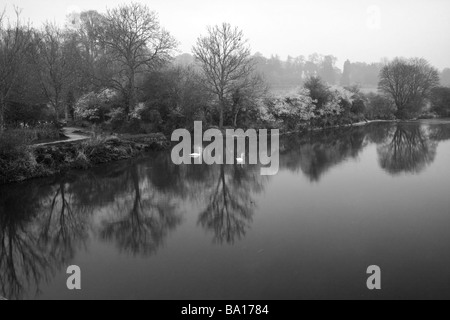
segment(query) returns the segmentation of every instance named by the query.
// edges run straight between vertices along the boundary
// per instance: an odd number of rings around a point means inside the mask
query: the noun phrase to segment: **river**
[[[107,165],[84,171],[73,171],[63,176],[41,179],[0,187],[0,295],[10,299],[332,299],[450,299],[450,123],[445,121],[423,121],[408,123],[377,123],[365,126],[284,137],[281,141],[280,171],[276,176],[261,176],[259,166],[220,165],[172,165],[169,152],[151,153],[137,159]],[[372,265],[380,266],[382,274],[382,291],[369,291],[366,286],[367,268]],[[67,266],[76,265],[81,268],[82,290],[72,292],[66,288]]]

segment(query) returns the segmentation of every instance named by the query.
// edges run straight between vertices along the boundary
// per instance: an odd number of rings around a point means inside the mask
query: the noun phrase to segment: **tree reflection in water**
[[[20,299],[39,293],[39,288],[69,265],[76,262],[77,254],[86,247],[89,240],[96,239],[114,244],[121,251],[134,255],[149,256],[155,254],[169,236],[182,222],[182,204],[188,201],[202,208],[197,221],[200,227],[213,234],[213,242],[220,244],[232,244],[244,237],[251,226],[257,207],[253,196],[263,191],[268,178],[260,175],[260,169],[255,166],[174,166],[171,162],[169,153],[157,153],[141,160],[121,162],[87,171],[69,173],[65,176],[0,187],[0,295],[10,299]],[[280,164],[281,170],[300,171],[312,182],[319,182],[328,170],[350,158],[356,158],[367,145],[376,144],[381,167],[394,176],[400,173],[414,174],[420,172],[435,159],[437,144],[450,139],[449,124],[429,123],[423,125],[402,123],[398,124],[384,124],[284,137],[280,142],[281,157]]]
[[[327,130],[324,132],[316,132],[286,136],[281,142],[281,157],[280,162],[281,168],[296,172],[300,169],[311,182],[319,182],[321,178],[329,169],[350,158],[356,158],[363,149],[367,145],[365,127],[352,128],[333,130]]]
[[[207,206],[203,212],[199,215],[199,223],[204,229],[214,232],[214,242],[220,244],[226,243],[231,244],[244,237],[252,222],[255,208],[255,203],[252,198],[252,194],[261,192],[263,188],[263,184],[267,177],[261,177],[258,170],[247,170],[238,166],[230,166],[220,165],[215,167],[214,184],[205,192]]]
[[[135,162],[124,162],[96,170],[73,173],[60,178],[46,179],[28,182],[22,185],[9,185],[0,187],[0,295],[10,299],[18,299],[29,297],[33,288],[36,290],[35,295],[39,295],[39,287],[52,279],[54,274],[61,271],[73,262],[79,250],[85,248],[90,236],[99,235],[102,240],[115,242],[120,249],[133,254],[148,255],[155,252],[162,243],[167,234],[182,222],[174,204],[175,196],[170,193],[162,193],[152,186],[151,175],[146,166]],[[95,220],[95,216],[102,216],[103,220],[100,226]],[[110,215],[102,215],[106,210]]]
[[[416,174],[422,171],[430,164],[434,161],[436,154],[437,142],[429,139],[429,128],[416,125],[404,124],[398,124],[392,131],[385,143],[381,144],[378,148],[380,166],[389,173],[393,175],[404,173],[412,173]]]
[[[134,255],[150,255],[156,252],[163,242],[169,231],[174,230],[181,222],[181,218],[177,213],[177,207],[168,197],[157,193],[149,180],[145,178],[145,171],[145,167],[131,166],[126,171],[124,178],[123,185],[126,186],[125,192],[118,197],[115,206],[115,210],[102,222],[102,226],[100,232],[101,238],[108,241],[115,241],[120,249]]]
[[[20,299],[24,297],[26,292],[32,287],[38,288],[41,281],[48,279],[53,272],[55,264],[55,260],[49,255],[46,247],[39,244],[39,226],[35,223],[38,212],[41,207],[40,198],[46,194],[48,190],[39,189],[35,189],[34,186],[29,187],[25,187],[18,185],[13,185],[0,189],[0,294],[9,299]]]
[[[361,127],[332,130],[320,133],[308,133],[301,135],[293,135],[285,137],[281,142],[281,155],[280,164],[282,169],[287,169],[294,172],[301,170],[311,182],[319,182],[321,178],[328,170],[349,159],[358,157],[364,148],[373,143],[377,145],[380,166],[390,174],[395,175],[402,173],[417,174],[434,161],[438,142],[450,139],[450,128],[449,124],[430,123],[426,122],[422,124],[416,123],[376,123]]]
[[[89,225],[88,220],[90,211],[86,211],[87,208],[79,204],[75,198],[76,196],[71,189],[74,182],[70,183],[62,179],[52,187],[53,195],[46,198],[42,201],[42,208],[46,209],[41,211],[37,222],[40,228],[39,237],[39,243],[43,246],[47,248],[49,255],[56,259],[62,264],[71,261],[75,256],[77,249],[84,247],[85,242],[88,238]]]

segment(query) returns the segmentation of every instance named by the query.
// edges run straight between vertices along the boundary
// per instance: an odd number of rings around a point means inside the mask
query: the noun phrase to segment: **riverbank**
[[[41,178],[63,173],[72,169],[87,169],[94,166],[121,160],[131,159],[147,151],[160,151],[169,149],[171,145],[170,140],[162,134],[154,134],[107,136],[90,137],[75,130],[65,130],[65,140],[56,141],[28,146],[19,146],[11,149],[6,152],[0,152],[0,184],[14,183],[36,178]],[[279,135],[297,134],[304,131],[283,132]],[[354,124],[353,126],[364,125],[379,121],[370,121]],[[318,131],[330,128],[311,128],[307,131]]]
[[[147,151],[158,151],[170,148],[170,143],[163,134],[134,135],[98,137],[88,138],[83,140],[67,141],[63,141],[54,143],[19,147],[0,154],[0,184],[4,184],[23,181],[25,180],[50,176],[62,173],[72,169],[86,169],[98,165],[121,160],[131,159]]]
[[[57,141],[48,143],[16,148],[5,153],[0,152],[0,184],[14,183],[36,178],[41,178],[63,173],[72,169],[87,169],[97,165],[134,158],[147,151],[161,151],[170,149],[171,143],[167,137],[160,133],[156,134],[105,136],[92,137],[82,136],[73,139]],[[377,123],[399,122],[399,120],[371,120],[345,125],[321,128],[309,128],[304,130],[289,132],[281,132],[280,136],[351,127],[357,127]]]
[[[333,129],[345,128],[358,127],[376,123],[393,123],[402,121],[400,120],[366,120],[368,121],[363,121],[350,124],[332,126],[320,127],[309,127],[305,129],[294,131],[288,131],[280,133],[280,136],[295,134],[307,132],[316,132]]]

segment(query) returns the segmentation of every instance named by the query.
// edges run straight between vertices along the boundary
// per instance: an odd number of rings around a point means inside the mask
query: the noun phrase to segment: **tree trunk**
[[[224,124],[224,110],[225,104],[222,97],[221,99],[220,97],[220,117],[219,128],[222,129]]]
[[[239,113],[239,109],[237,109],[234,116],[233,124],[234,128],[237,128],[237,122]]]
[[[6,102],[4,97],[2,96],[0,99],[0,133],[2,133],[5,129],[5,118]]]
[[[130,73],[130,83],[129,102],[129,110],[130,112],[134,111],[136,103],[136,99],[135,80],[135,73],[133,69]]]
[[[1,134],[4,130],[4,105],[3,101],[0,101],[0,132]]]
[[[59,122],[59,108],[58,104],[56,104],[54,105],[55,113],[55,117],[57,122]]]
[[[69,122],[69,108],[67,104],[65,104],[65,121],[68,122]]]

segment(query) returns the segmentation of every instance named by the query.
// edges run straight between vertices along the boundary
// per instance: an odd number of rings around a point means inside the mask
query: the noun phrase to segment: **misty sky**
[[[253,52],[260,52],[269,58],[271,54],[279,54],[282,59],[291,56],[308,55],[314,52],[325,54],[333,54],[339,58],[339,68],[347,58],[353,61],[378,62],[382,57],[392,58],[396,56],[413,57],[423,57],[439,68],[450,67],[450,43],[448,37],[450,29],[450,0],[342,0],[338,1],[334,0],[135,0],[146,4],[153,10],[159,13],[161,24],[174,35],[180,43],[179,52],[191,52],[192,46],[199,35],[205,33],[206,26],[226,22],[239,26],[249,40]],[[121,0],[5,0],[10,10],[13,4],[23,9],[23,18],[30,19],[35,27],[47,20],[64,23],[68,11],[94,9],[104,13],[106,6],[110,8],[129,1]]]

